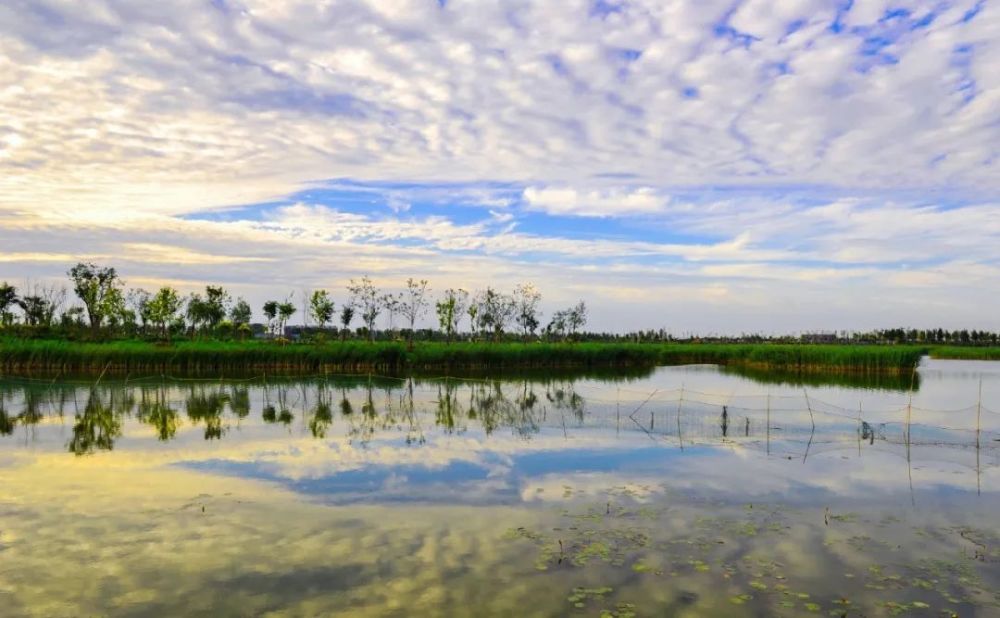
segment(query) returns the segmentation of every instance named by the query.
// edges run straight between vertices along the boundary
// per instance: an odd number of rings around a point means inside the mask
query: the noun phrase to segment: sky
[[[408,277],[428,279],[434,291],[534,284],[543,292],[543,325],[552,311],[584,299],[590,307],[589,329],[612,331],[662,327],[675,334],[781,333],[899,326],[1000,329],[1000,19],[1000,4],[979,0],[927,2],[785,0],[615,1],[308,0],[131,2],[112,0],[14,0],[0,4],[0,279],[17,284],[64,281],[66,270],[79,259],[116,266],[130,287],[174,286],[185,292],[220,283],[258,308],[264,300],[326,287],[342,303],[349,279],[367,275],[385,289],[400,289]]]

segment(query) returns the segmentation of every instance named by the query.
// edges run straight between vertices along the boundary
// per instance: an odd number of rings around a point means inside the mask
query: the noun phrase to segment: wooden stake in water
[[[771,427],[770,420],[770,393],[768,390],[766,402],[766,451],[769,456],[770,453],[770,431]]]
[[[911,497],[911,504],[915,507],[915,499],[913,489],[911,458],[911,429],[912,407],[912,401],[916,372],[916,367],[914,367],[911,377],[911,383],[908,397],[908,401],[906,413],[905,436],[905,443],[909,485]]]
[[[857,440],[858,450],[858,454],[860,458],[861,454],[862,427],[862,403],[859,399],[858,424],[857,430],[857,434],[858,442]]]
[[[813,413],[807,391],[805,389],[803,390],[808,411],[810,416],[811,424],[811,431],[810,436],[803,459],[803,463],[805,463],[807,457],[814,437],[815,431],[815,422]]]
[[[981,417],[982,385],[982,376],[980,376],[979,385],[977,404],[976,425],[976,460],[977,482],[977,495],[981,495],[981,478],[980,455]]]
[[[680,418],[682,407],[684,392],[684,384],[682,383],[678,402],[677,415],[677,428],[679,444],[681,450],[684,451],[683,442],[681,428],[681,420]]]

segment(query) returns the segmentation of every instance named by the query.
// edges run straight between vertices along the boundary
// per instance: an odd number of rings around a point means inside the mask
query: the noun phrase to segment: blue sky
[[[547,313],[585,297],[591,305],[591,327],[603,329],[666,328],[676,333],[856,329],[896,325],[999,329],[1000,247],[1000,13],[983,1],[560,1],[242,1],[156,3],[34,0],[0,6],[0,278],[19,284],[57,281],[74,260],[86,258],[117,265],[133,286],[175,285],[186,292],[217,281],[258,304],[323,286],[342,302],[347,280],[367,274],[388,290],[401,287],[407,277],[428,278],[434,290],[537,284]]]

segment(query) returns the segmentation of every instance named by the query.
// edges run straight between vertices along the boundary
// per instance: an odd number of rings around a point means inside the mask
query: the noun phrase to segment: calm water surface
[[[539,375],[484,379],[325,376],[306,379],[188,380],[164,377],[92,380],[0,378],[0,616],[326,615],[677,616],[1000,616],[1000,363],[926,361],[915,380],[850,384],[827,378],[802,383],[776,375],[741,375],[711,366],[669,367],[638,375],[598,376]]]

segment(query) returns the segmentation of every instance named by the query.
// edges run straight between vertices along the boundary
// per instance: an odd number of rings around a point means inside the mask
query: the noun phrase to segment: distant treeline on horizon
[[[91,339],[134,337],[161,340],[186,337],[208,337],[225,339],[358,337],[370,339],[473,340],[568,340],[650,342],[763,343],[817,343],[995,345],[1000,341],[1000,333],[978,330],[915,329],[893,328],[861,332],[845,331],[796,335],[676,336],[663,328],[617,333],[584,331],[589,313],[585,300],[553,313],[543,328],[540,291],[531,283],[523,283],[507,293],[490,286],[473,292],[451,287],[433,298],[427,280],[408,279],[403,290],[396,292],[379,289],[369,277],[351,279],[338,309],[332,294],[323,288],[302,294],[299,306],[289,297],[262,303],[263,323],[253,321],[253,309],[243,297],[234,298],[221,286],[206,286],[205,291],[183,296],[172,286],[164,286],[154,292],[127,287],[114,268],[81,262],[67,272],[77,303],[69,302],[66,286],[29,284],[22,290],[6,282],[0,283],[0,334],[29,337],[48,336]],[[417,323],[433,308],[438,328],[417,328]],[[302,306],[303,326],[288,326],[288,321]]]

